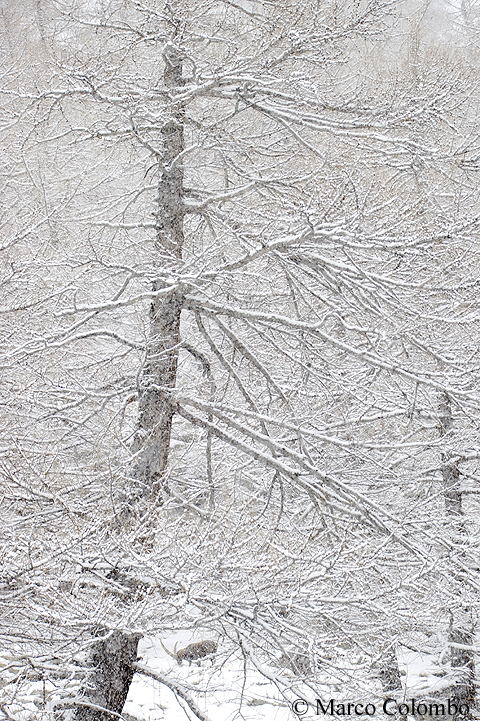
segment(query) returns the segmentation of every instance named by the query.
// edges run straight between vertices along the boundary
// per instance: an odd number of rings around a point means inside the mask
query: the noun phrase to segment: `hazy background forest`
[[[288,719],[295,699],[303,700],[304,718],[316,718],[315,698],[382,706],[382,699],[451,700],[464,710],[454,717],[476,716],[476,653],[480,582],[478,481],[480,401],[479,76],[480,5],[417,0],[196,0],[1,0],[0,408],[0,719],[80,721],[202,719]]]

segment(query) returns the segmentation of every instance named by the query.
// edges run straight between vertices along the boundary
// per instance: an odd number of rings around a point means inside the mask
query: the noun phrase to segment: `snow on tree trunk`
[[[460,703],[467,704],[471,709],[474,704],[476,695],[474,678],[475,672],[474,653],[471,649],[474,641],[474,630],[471,609],[463,601],[458,590],[455,594],[458,600],[449,609],[450,616],[449,633],[451,664],[452,669],[458,672],[458,679],[452,689],[452,694]],[[460,485],[460,473],[458,465],[449,452],[442,452],[442,472],[446,518],[451,522],[452,541],[456,557],[462,557],[464,553],[464,547],[467,541],[462,504],[462,493]],[[441,438],[449,433],[453,426],[453,420],[450,397],[445,393],[441,394],[439,408],[440,432]],[[462,588],[461,580],[454,571],[453,576],[459,583]]]
[[[396,653],[394,648],[387,651],[381,661],[381,666],[378,674],[381,682],[384,693],[395,691],[397,691],[402,688],[401,679]]]
[[[160,294],[152,301],[150,309],[150,335],[140,391],[138,426],[132,449],[136,456],[134,477],[146,494],[167,490],[164,475],[168,460],[174,409],[167,391],[175,387],[180,336],[180,319],[184,297],[183,289],[173,285],[169,293]],[[163,139],[163,154],[160,160],[158,193],[157,246],[159,261],[160,275],[181,258],[184,237],[183,230],[184,205],[183,200],[183,166],[177,159],[184,149],[183,124],[183,108],[174,110],[173,117],[161,127]],[[182,84],[182,54],[169,42],[164,51],[165,66],[164,83],[166,87],[174,89]],[[162,291],[169,287],[168,276],[154,280],[152,291]]]
[[[129,634],[116,630],[95,642],[92,647],[88,665],[92,667],[92,671],[88,676],[80,697],[80,702],[74,714],[74,721],[110,721],[122,712],[134,673],[133,665],[137,659],[137,648],[141,634]]]

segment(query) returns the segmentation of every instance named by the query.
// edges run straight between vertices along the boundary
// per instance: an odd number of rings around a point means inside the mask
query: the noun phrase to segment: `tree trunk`
[[[399,691],[402,689],[401,678],[396,653],[393,647],[386,652],[381,661],[379,673],[379,677],[382,684],[383,693],[387,694],[390,692]]]
[[[80,696],[78,705],[74,714],[74,721],[112,721],[117,717],[113,714],[121,714],[125,703],[134,673],[133,665],[137,660],[137,651],[140,634],[129,634],[116,630],[97,641],[93,644],[88,665],[92,667]]]
[[[450,608],[449,640],[452,645],[450,649],[451,667],[459,673],[458,678],[451,690],[453,696],[460,704],[467,704],[470,709],[474,706],[476,693],[474,680],[475,674],[474,654],[472,650],[457,647],[456,644],[472,648],[474,641],[474,626],[471,610],[466,604],[462,602],[461,594],[457,589],[456,594],[458,600]],[[457,557],[463,557],[467,533],[465,528],[462,504],[462,493],[460,485],[460,474],[458,463],[451,459],[451,454],[447,452],[442,452],[442,473],[446,516],[451,525],[451,540],[454,546],[454,552]],[[444,392],[440,399],[439,411],[440,429],[440,437],[444,436],[453,428],[453,421],[450,398]],[[458,588],[462,589],[462,582],[454,570],[451,577],[458,582]]]
[[[157,496],[162,491],[168,491],[165,479],[165,471],[168,460],[174,407],[169,396],[169,389],[175,388],[180,337],[180,319],[184,298],[183,290],[172,284],[172,291],[154,298],[150,310],[150,331],[146,361],[143,372],[139,401],[139,421],[132,449],[135,456],[134,479],[141,488],[141,494]],[[184,237],[183,230],[184,208],[183,167],[181,162],[175,162],[184,149],[183,124],[185,111],[180,107],[173,112],[172,118],[162,126],[163,148],[159,173],[157,229],[157,249],[163,272],[181,259]],[[172,89],[182,85],[182,54],[169,42],[164,51],[165,66],[164,75],[165,86]],[[168,288],[167,281],[158,279],[153,282],[152,290],[156,291]]]

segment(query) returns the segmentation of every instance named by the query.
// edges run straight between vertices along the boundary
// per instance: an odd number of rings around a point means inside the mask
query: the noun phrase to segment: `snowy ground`
[[[428,653],[422,653],[411,650],[406,647],[400,646],[397,650],[397,656],[400,670],[402,677],[402,683],[406,698],[413,696],[417,698],[423,694],[438,697],[446,695],[441,692],[450,687],[452,683],[452,676],[450,672],[450,666],[439,664],[438,658]]]
[[[190,665],[185,662],[181,665],[165,651],[158,638],[146,637],[140,642],[139,653],[141,664],[184,686],[209,721],[231,721],[238,718],[247,721],[291,721],[296,718],[311,720],[325,717],[317,715],[314,710],[299,716],[294,714],[290,705],[281,695],[275,684],[250,665],[246,673],[242,656],[229,654],[221,645],[216,656]],[[160,682],[135,673],[122,718],[126,721],[178,721],[195,718],[184,702],[177,699],[172,691]],[[447,689],[452,681],[448,665],[439,663],[437,657],[400,646],[397,651],[399,666],[402,677],[404,699],[432,697],[447,698]],[[6,672],[0,700],[0,719],[5,708],[13,721],[35,721],[44,715],[38,711],[51,708],[62,695],[71,696],[72,691],[63,685],[63,693],[56,687],[46,688],[40,683],[24,677],[20,686],[5,680],[13,670],[8,671],[8,663],[0,658],[0,669]],[[182,648],[199,639],[192,636],[191,630],[162,639],[165,647],[173,652],[175,647]],[[386,718],[381,712],[381,704],[377,705],[376,717]],[[310,702],[316,703],[311,691],[307,696]],[[327,690],[324,702],[331,698]],[[341,699],[343,695],[339,690],[336,698]],[[267,674],[274,669],[265,669]],[[239,709],[239,698],[243,703]]]
[[[220,652],[212,664],[207,660],[198,665],[179,664],[166,654],[157,639],[145,639],[141,645],[140,652],[146,665],[184,682],[191,689],[197,703],[211,721],[229,721],[235,718],[242,718],[248,721],[292,721],[296,716],[287,702],[281,698],[276,687],[257,671],[250,668],[245,679],[243,661],[239,658],[224,658]],[[443,697],[442,691],[452,683],[448,667],[438,664],[438,659],[429,653],[422,653],[403,647],[398,648],[398,659],[405,699],[427,696]],[[141,721],[175,721],[183,715],[172,691],[157,682],[136,675],[124,710]],[[164,641],[167,648],[173,650],[176,642],[180,649],[193,640],[189,634],[178,634]],[[320,717],[314,713],[308,713],[301,716],[305,721]],[[238,699],[242,693],[243,705],[239,715]]]
[[[146,665],[183,682],[191,689],[197,703],[211,721],[229,721],[235,718],[242,718],[248,721],[292,721],[296,716],[287,702],[281,698],[276,687],[257,671],[250,668],[245,678],[243,662],[240,658],[229,657],[227,661],[220,652],[213,662],[204,661],[199,665],[178,664],[166,654],[158,640],[146,639],[141,644],[140,653]],[[136,675],[124,711],[142,721],[173,721],[182,717],[182,711],[172,691],[155,681]],[[405,698],[417,697],[425,693],[439,695],[449,682],[448,669],[439,666],[432,655],[413,651],[402,647],[398,656]],[[173,651],[176,642],[180,649],[193,640],[189,634],[178,634],[164,641],[165,646]],[[300,717],[307,720],[320,717],[314,713],[307,713]],[[243,704],[239,715],[238,700],[242,694]]]
[[[184,663],[180,665],[165,652],[158,640],[150,638],[141,640],[139,651],[143,664],[154,670],[158,670],[182,682],[191,689],[191,693],[199,707],[203,710],[211,721],[229,721],[235,718],[243,718],[249,721],[290,721],[294,716],[285,701],[279,699],[279,694],[274,685],[257,672],[250,670],[245,680],[243,661],[239,658],[225,658],[221,652],[212,661],[204,660],[199,665]],[[188,718],[183,713],[172,691],[155,681],[136,674],[132,683],[124,711],[142,721],[177,721],[181,718]],[[177,634],[162,641],[168,649],[173,651],[176,643],[179,649],[184,647],[194,640],[189,634]],[[238,703],[239,695],[243,695],[243,705],[240,717]]]

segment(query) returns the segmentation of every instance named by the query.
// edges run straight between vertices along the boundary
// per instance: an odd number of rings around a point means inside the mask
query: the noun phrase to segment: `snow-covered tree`
[[[449,598],[470,609],[475,599],[475,526],[468,527],[469,551],[442,529],[448,492],[446,464],[475,463],[479,404],[475,361],[478,201],[472,174],[477,140],[474,81],[460,58],[418,48],[413,70],[405,59],[410,47],[401,6],[386,0],[368,2],[215,0],[68,2],[44,0],[12,9],[17,29],[33,17],[36,29],[24,45],[3,58],[4,208],[2,220],[2,355],[4,408],[2,438],[4,566],[1,626],[8,680],[0,712],[18,714],[27,683],[41,681],[48,686],[38,704],[53,714],[46,697],[79,720],[106,719],[121,711],[134,670],[156,674],[135,663],[138,638],[183,628],[201,629],[219,642],[219,657],[242,653],[246,664],[264,673],[287,699],[338,685],[366,695],[376,690],[371,670],[393,655],[396,639],[426,638],[448,623]],[[439,434],[439,394],[456,410],[463,433],[460,447],[447,449],[449,425]],[[175,679],[159,675],[201,719],[203,712]],[[113,659],[121,659],[125,673],[119,690]],[[388,48],[399,50],[396,65]]]

